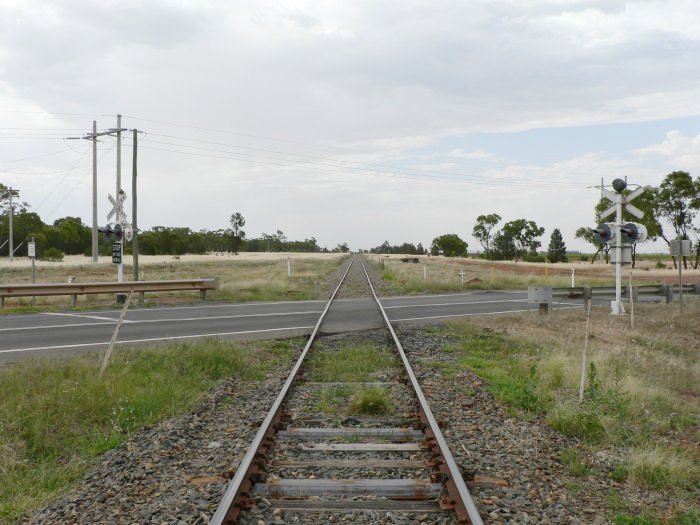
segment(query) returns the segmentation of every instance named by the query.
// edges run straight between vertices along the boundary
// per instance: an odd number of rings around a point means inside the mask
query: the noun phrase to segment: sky
[[[594,186],[627,176],[629,184],[658,185],[669,172],[680,169],[700,176],[700,1],[534,0],[269,1],[259,0],[102,1],[98,2],[1,0],[0,5],[0,182],[14,188],[47,223],[70,214],[92,224],[92,143],[68,138],[88,134],[95,119],[99,131],[116,127],[119,113],[124,127],[138,131],[138,225],[142,230],[156,226],[186,226],[196,230],[226,228],[232,212],[244,214],[247,238],[281,230],[291,239],[316,238],[322,247],[347,242],[352,249],[370,248],[383,243],[421,242],[426,248],[438,234],[457,233],[475,250],[481,248],[471,234],[477,215],[499,213],[504,222],[524,217],[545,228],[544,249],[554,228],[560,229],[569,250],[591,250],[573,235],[579,226],[594,226],[593,209],[601,193]],[[98,144],[98,215],[101,226],[111,208],[107,195],[116,191],[116,138],[103,137]],[[132,131],[122,136],[122,186],[127,193],[126,208],[131,209]],[[640,251],[666,251],[659,242],[640,247]]]

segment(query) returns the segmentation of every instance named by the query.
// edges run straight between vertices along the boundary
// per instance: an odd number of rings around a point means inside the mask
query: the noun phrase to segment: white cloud
[[[656,173],[642,157],[628,158],[628,152],[590,153],[583,146],[566,161],[550,162],[547,149],[529,151],[530,164],[510,158],[507,150],[462,141],[464,132],[479,134],[606,123],[632,123],[700,114],[700,11],[693,2],[600,0],[384,2],[352,2],[308,0],[274,2],[160,1],[81,2],[67,0],[0,3],[0,114],[5,126],[88,128],[96,118],[100,128],[115,126],[114,113],[123,112],[125,126],[143,128],[140,174],[141,226],[188,224],[194,228],[219,228],[235,209],[245,213],[251,233],[281,228],[291,236],[315,235],[329,246],[348,239],[354,246],[419,238],[424,242],[452,227],[468,237],[475,215],[506,209],[515,217],[536,214],[539,223],[563,227],[588,222],[595,193],[548,183],[592,184],[621,174],[657,184]],[[62,203],[55,214],[90,217],[89,188],[82,171],[61,181],[61,176],[37,179],[2,177],[23,189],[27,200],[37,203],[57,185],[45,208]],[[421,180],[371,175],[366,170],[391,171],[381,166],[396,165],[426,170],[464,172],[476,185]],[[674,136],[661,143],[670,152],[646,151],[690,170],[698,166],[696,138]],[[184,148],[148,143],[157,133],[227,144],[223,146],[188,142],[199,147],[234,151],[234,146],[258,149],[226,153],[198,150],[200,158],[161,150]],[[55,143],[0,141],[0,162],[53,150]],[[100,164],[100,217],[114,178],[113,151]],[[76,160],[70,152],[54,164],[26,164],[27,172],[69,168]],[[461,160],[490,160],[488,169],[471,171],[460,165]],[[504,181],[514,178],[541,182],[511,187],[504,196]],[[288,152],[334,160],[289,160]],[[197,127],[169,126],[164,121]],[[123,163],[128,172],[128,150]]]
[[[694,137],[688,137],[676,130],[667,133],[665,138],[661,143],[635,150],[635,154],[649,156],[655,155],[667,158],[669,163],[675,167],[692,173],[696,173],[700,171],[700,133]]]
[[[493,154],[480,149],[466,152],[461,148],[456,148],[448,152],[447,156],[450,157],[458,158],[475,159],[479,160],[484,159],[490,159],[494,157]]]

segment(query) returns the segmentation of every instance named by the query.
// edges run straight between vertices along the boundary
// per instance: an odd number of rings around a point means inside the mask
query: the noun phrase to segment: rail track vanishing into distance
[[[417,513],[422,521],[433,523],[483,523],[458,466],[446,442],[401,344],[378,298],[361,255],[353,255],[298,358],[226,489],[211,522],[216,525],[242,522],[259,523],[256,517],[246,517],[248,511],[263,502],[275,511],[301,515],[295,521],[313,523],[320,513],[392,513]],[[354,280],[348,287],[365,286],[382,319],[400,363],[394,373],[373,382],[324,382],[307,380],[310,353],[324,351],[313,346],[322,324],[343,286]],[[403,408],[401,414],[339,418],[323,414],[310,414],[298,408],[325,388],[340,388],[352,392],[365,388],[386,388]],[[323,469],[323,476],[318,475],[318,468]]]

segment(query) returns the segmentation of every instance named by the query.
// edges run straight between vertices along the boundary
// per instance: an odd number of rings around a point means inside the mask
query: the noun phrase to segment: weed
[[[610,474],[611,479],[619,483],[624,482],[628,477],[629,473],[629,469],[623,464],[618,464],[613,469]]]
[[[349,412],[353,414],[374,415],[385,414],[389,412],[392,404],[389,392],[386,388],[376,387],[363,388],[352,397],[349,406]]]
[[[614,525],[661,525],[661,522],[655,518],[639,516],[633,516],[621,513],[617,513],[614,518]]]
[[[587,465],[581,461],[580,453],[577,449],[571,448],[565,448],[560,453],[560,459],[563,464],[567,465],[571,474],[575,476],[585,476],[589,474],[590,470]]]
[[[351,394],[351,389],[347,386],[335,386],[328,388],[324,388],[319,395],[319,401],[316,407],[316,409],[320,412],[331,414],[338,414],[340,406],[344,405]]]

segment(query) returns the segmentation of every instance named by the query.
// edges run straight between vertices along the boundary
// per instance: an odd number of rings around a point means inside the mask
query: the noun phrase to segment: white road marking
[[[65,324],[45,325],[23,327],[9,328],[1,328],[0,332],[8,332],[32,330],[49,329],[65,328],[84,327],[91,327],[105,325],[113,325],[118,320],[114,319],[109,322],[83,323],[69,323]]]
[[[203,338],[210,337],[217,337],[246,334],[263,333],[292,330],[310,330],[314,326],[305,326],[301,327],[292,327],[268,329],[230,332],[202,334],[194,335],[175,336],[156,338],[138,339],[117,341],[116,344],[120,345],[152,342],[174,340]],[[104,346],[109,344],[109,340],[104,342],[76,344],[14,349],[0,350],[0,353],[13,353],[43,350],[52,350],[98,346]]]
[[[110,321],[115,322],[118,320],[115,318],[105,316],[89,315],[78,313],[67,313],[51,312],[47,312],[42,315],[53,316],[78,317],[78,318],[91,319],[102,321]]]
[[[390,319],[390,321],[395,322],[411,321],[446,318],[470,316],[492,315],[497,314],[503,314],[523,312],[529,312],[536,311],[535,307],[530,309],[524,309],[503,311],[491,312],[471,313],[455,314],[412,318],[394,319]],[[558,309],[563,309],[582,308],[581,304],[574,306],[568,306],[557,308]]]
[[[462,302],[441,303],[421,304],[400,305],[394,306],[384,306],[385,310],[402,308],[421,307],[449,306],[456,305],[473,305],[495,303],[527,302],[527,299],[507,299],[505,300],[482,301]]]
[[[313,314],[320,314],[320,311],[302,311],[300,312],[268,313],[264,314],[248,314],[221,316],[208,316],[184,318],[174,318],[141,320],[124,320],[124,324],[140,324],[169,322],[192,321],[242,318],[287,316]],[[28,327],[10,328],[0,328],[0,332],[45,329],[84,327],[90,327],[116,323],[117,319],[102,318],[109,319],[111,323],[106,322],[90,323],[77,323],[50,325],[32,326]]]

